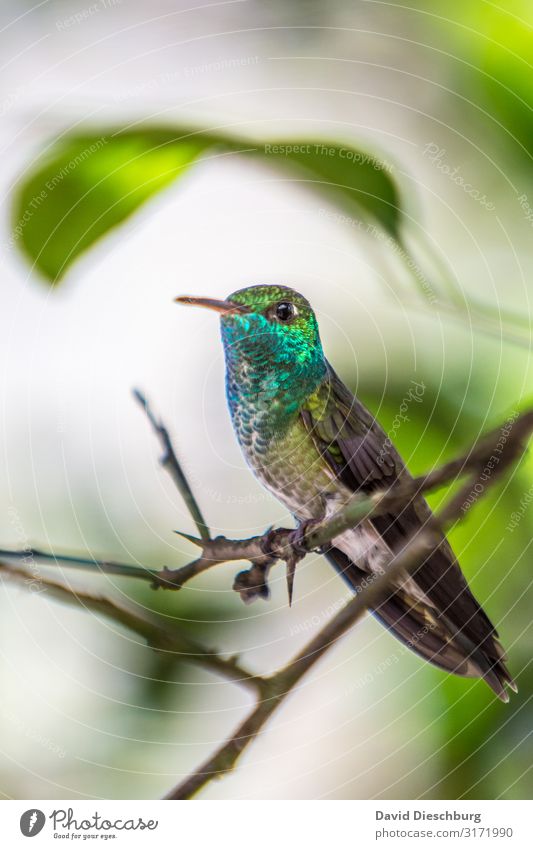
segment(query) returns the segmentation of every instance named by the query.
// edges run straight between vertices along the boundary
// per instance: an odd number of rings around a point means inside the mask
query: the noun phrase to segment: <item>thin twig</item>
[[[31,561],[39,561],[51,566],[65,566],[70,568],[97,571],[106,574],[117,575],[128,578],[137,578],[150,581],[157,581],[161,573],[160,570],[153,570],[143,566],[138,566],[107,560],[99,560],[95,558],[46,552],[39,549],[34,549],[28,548],[20,550],[0,549],[0,557],[20,562],[24,565]]]
[[[160,460],[161,465],[165,468],[174,481],[185,502],[202,540],[209,540],[210,532],[187,479],[174,451],[167,429],[162,422],[157,420],[150,407],[146,398],[138,389],[133,389],[133,396],[143,408],[149,420],[163,447],[164,452]]]
[[[39,592],[46,592],[47,596],[76,607],[92,611],[122,625],[142,637],[150,647],[160,652],[170,653],[175,659],[201,666],[231,681],[251,688],[261,693],[263,679],[252,674],[238,664],[235,658],[225,659],[215,652],[209,650],[175,628],[163,627],[158,620],[149,617],[129,607],[118,604],[110,599],[100,595],[72,589],[64,584],[41,577],[36,578],[34,572],[18,567],[14,568],[10,565],[0,561],[0,574],[29,588],[38,584]]]

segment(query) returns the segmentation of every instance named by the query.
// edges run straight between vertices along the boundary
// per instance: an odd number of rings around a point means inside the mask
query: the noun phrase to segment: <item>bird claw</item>
[[[242,601],[248,604],[259,598],[266,601],[270,596],[270,591],[267,583],[267,579],[269,568],[269,564],[254,563],[250,569],[239,572],[236,576],[234,582],[233,589],[240,594]]]
[[[258,598],[267,599],[270,594],[267,582],[267,576],[270,566],[281,556],[273,551],[273,543],[278,532],[271,527],[265,533],[260,544],[263,558],[256,558],[251,569],[240,572],[236,577],[233,588],[238,592],[245,603],[249,603]],[[297,563],[309,553],[305,538],[310,526],[316,524],[316,520],[310,519],[301,522],[289,535],[287,541],[288,556],[286,558],[286,575],[289,606],[292,605],[295,572]]]
[[[289,606],[292,606],[293,591],[295,571],[297,563],[310,552],[305,543],[305,536],[310,527],[317,524],[316,520],[310,519],[301,521],[297,527],[289,534],[288,542],[292,552],[286,561],[286,575]]]
[[[297,561],[297,558],[291,555],[286,562],[286,575],[288,598],[289,607],[293,606],[292,605],[293,592],[294,582],[294,578]]]
[[[308,519],[300,522],[297,527],[293,530],[289,536],[288,542],[297,558],[298,559],[303,559],[310,551],[305,542],[305,537],[310,527],[318,524],[317,520],[312,519]]]

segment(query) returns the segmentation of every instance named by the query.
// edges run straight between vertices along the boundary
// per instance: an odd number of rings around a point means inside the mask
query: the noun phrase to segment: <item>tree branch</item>
[[[380,602],[392,580],[399,575],[411,572],[422,564],[442,538],[442,532],[454,521],[464,515],[463,506],[476,482],[479,471],[479,461],[486,457],[486,449],[494,445],[493,440],[486,438],[481,446],[470,453],[477,457],[478,465],[476,472],[440,512],[417,531],[401,550],[391,557],[382,574],[373,577],[321,630],[292,661],[269,678],[264,679],[263,693],[267,692],[267,697],[259,700],[253,710],[220,748],[192,774],[174,788],[165,798],[171,800],[190,799],[210,781],[232,770],[241,754],[259,735],[268,720],[311,667],[361,618],[365,611]],[[514,423],[520,425],[514,439],[515,445],[510,448],[497,473],[488,479],[486,486],[492,485],[498,476],[516,458],[523,440],[533,429],[533,413],[527,413]],[[443,481],[442,469],[425,476],[424,480]],[[453,463],[462,470],[467,459],[449,464],[448,473]]]
[[[355,494],[346,505],[326,520],[310,526],[303,534],[297,546],[307,551],[319,549],[336,536],[369,518],[388,513],[404,506],[412,499],[451,483],[470,473],[482,474],[485,466],[493,459],[488,477],[492,484],[519,457],[525,441],[533,430],[533,411],[527,411],[519,415],[512,416],[502,425],[483,437],[468,452],[417,478],[405,477],[388,488],[370,494]],[[0,557],[24,561],[29,556],[54,564],[64,563],[68,566],[93,569],[97,568],[105,573],[146,580],[156,587],[177,590],[182,588],[185,583],[213,566],[232,561],[247,561],[252,562],[251,581],[241,572],[234,587],[247,601],[259,596],[266,597],[264,579],[271,565],[278,560],[288,560],[296,554],[291,538],[294,529],[280,528],[246,539],[231,539],[224,536],[213,538],[196,538],[181,532],[181,536],[200,548],[201,556],[182,567],[170,569],[166,566],[159,570],[102,560],[44,552],[37,550],[12,551],[5,549],[0,550]],[[468,494],[455,496],[463,501],[459,504],[450,503],[453,513],[466,502]],[[161,428],[169,441],[168,433],[162,425],[155,424],[159,434]],[[170,455],[180,467],[170,444]],[[472,491],[478,481],[474,480],[469,484]],[[192,501],[196,504],[192,491],[188,488]]]
[[[209,540],[210,532],[190,486],[173,448],[167,429],[162,422],[157,420],[150,407],[145,397],[138,389],[133,389],[133,396],[143,408],[153,429],[161,442],[164,452],[159,463],[165,468],[172,478],[183,498],[202,540]]]
[[[19,567],[15,568],[0,561],[0,574],[29,588],[38,584],[38,591],[47,593],[49,597],[74,607],[92,611],[122,625],[142,637],[150,647],[160,652],[169,653],[179,660],[199,665],[231,681],[251,688],[259,694],[263,691],[263,679],[252,674],[238,664],[235,658],[225,659],[217,653],[206,648],[175,628],[169,629],[161,625],[158,621],[138,612],[133,608],[121,605],[103,596],[71,589],[64,584],[41,577],[37,578],[33,572]]]
[[[305,674],[363,615],[369,606],[381,597],[392,579],[401,572],[413,570],[428,555],[437,537],[436,530],[427,528],[417,534],[396,558],[391,561],[382,574],[351,599],[321,630],[292,661],[272,676],[263,680],[263,697],[257,701],[256,706],[221,747],[205,762],[164,797],[169,800],[188,800],[213,779],[220,777],[232,770],[241,754],[259,735],[265,724]]]
[[[308,671],[358,620],[364,612],[382,599],[392,579],[417,567],[442,539],[442,531],[466,512],[473,498],[482,497],[488,489],[520,455],[526,439],[533,430],[533,411],[514,415],[502,426],[483,438],[466,454],[419,478],[412,479],[406,475],[387,489],[370,494],[357,494],[340,510],[328,519],[307,528],[295,546],[291,529],[277,529],[246,540],[234,540],[223,537],[212,538],[174,451],[167,430],[156,420],[142,395],[135,393],[164,447],[163,465],[170,473],[186,503],[200,535],[199,539],[181,534],[201,549],[200,557],[183,567],[176,569],[149,570],[142,567],[81,557],[50,554],[38,551],[0,551],[0,557],[27,563],[28,556],[51,564],[61,563],[78,568],[98,568],[107,573],[148,580],[156,587],[179,589],[187,581],[214,565],[229,561],[248,560],[252,567],[236,576],[234,587],[246,601],[268,596],[267,576],[270,568],[278,559],[292,564],[304,552],[327,546],[333,538],[362,521],[400,508],[424,493],[469,474],[467,481],[436,517],[432,516],[400,550],[392,555],[382,574],[373,576],[360,591],[307,645],[302,652],[272,676],[267,678],[251,675],[233,659],[227,660],[197,644],[182,634],[164,628],[157,622],[100,596],[75,592],[64,585],[39,578],[39,582],[54,598],[92,610],[122,624],[140,635],[156,650],[169,652],[184,660],[200,664],[234,682],[251,686],[257,697],[256,705],[230,738],[199,768],[168,794],[167,799],[187,799],[194,795],[212,779],[232,769],[243,751],[259,734],[270,717]],[[33,572],[0,562],[0,570],[10,578],[27,583],[36,581]]]

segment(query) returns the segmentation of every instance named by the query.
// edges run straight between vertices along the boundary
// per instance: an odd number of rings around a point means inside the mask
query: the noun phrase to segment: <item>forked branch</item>
[[[75,592],[65,585],[44,579],[44,586],[55,598],[95,611],[139,634],[155,649],[203,666],[233,682],[252,687],[257,699],[255,707],[229,738],[210,758],[169,793],[166,799],[189,799],[214,778],[223,775],[233,768],[243,750],[257,737],[270,717],[307,672],[360,618],[386,594],[387,586],[396,575],[417,569],[441,538],[441,532],[463,516],[472,500],[472,492],[478,499],[520,456],[527,439],[533,430],[533,410],[510,417],[504,424],[482,439],[465,454],[416,479],[406,477],[388,488],[369,495],[356,495],[333,516],[308,528],[295,546],[291,529],[276,529],[248,539],[211,538],[207,525],[174,450],[167,429],[154,416],[144,396],[136,391],[135,396],[143,407],[164,449],[161,463],[169,472],[183,497],[199,533],[199,538],[180,534],[200,548],[200,556],[185,566],[174,569],[149,570],[141,566],[34,551],[0,551],[0,570],[10,578],[27,583],[32,576],[21,564],[30,556],[49,565],[59,564],[150,581],[154,588],[179,589],[189,580],[215,565],[230,561],[250,561],[250,568],[237,574],[234,587],[245,601],[268,596],[268,571],[278,559],[292,565],[305,551],[322,550],[338,535],[362,521],[398,508],[426,492],[465,478],[463,485],[438,514],[427,521],[385,565],[383,574],[373,577],[321,630],[296,657],[270,677],[253,676],[233,659],[226,659],[196,643],[175,629],[134,609],[126,608],[100,596]]]

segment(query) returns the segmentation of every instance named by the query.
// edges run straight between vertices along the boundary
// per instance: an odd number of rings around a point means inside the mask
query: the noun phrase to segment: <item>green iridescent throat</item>
[[[226,384],[228,403],[234,422],[237,414],[241,427],[253,427],[259,437],[267,440],[285,430],[298,413],[307,398],[314,393],[326,375],[326,366],[315,317],[307,302],[302,298],[296,305],[298,312],[295,321],[285,325],[275,321],[268,314],[269,306],[279,300],[289,291],[294,300],[294,292],[278,287],[253,287],[231,295],[230,300],[249,306],[250,312],[245,315],[234,314],[223,317],[221,324],[226,361]]]

